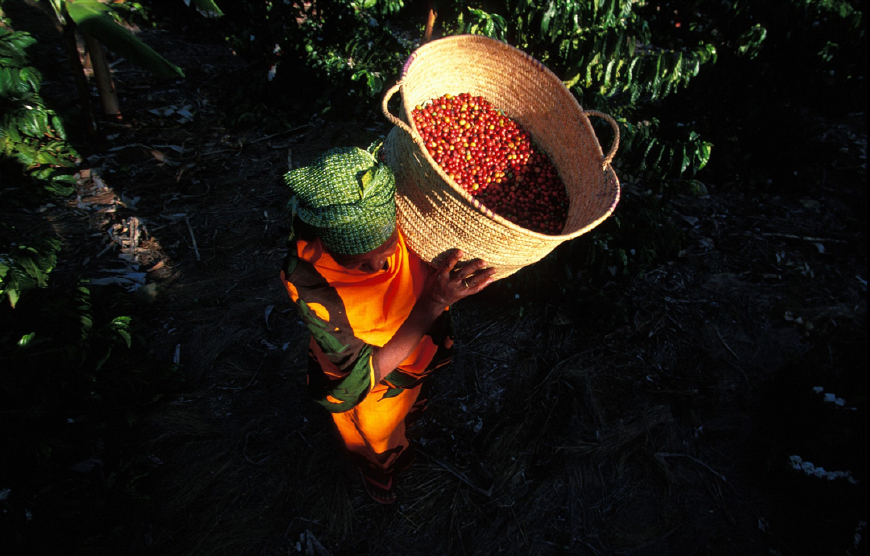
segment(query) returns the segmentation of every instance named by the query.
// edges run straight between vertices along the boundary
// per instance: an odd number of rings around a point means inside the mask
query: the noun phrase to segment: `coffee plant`
[[[3,172],[3,187],[0,194],[7,203],[20,203],[48,196],[67,195],[72,192],[79,155],[67,141],[64,127],[60,118],[55,112],[47,108],[39,93],[42,77],[40,73],[31,63],[25,51],[37,41],[30,34],[13,30],[0,24],[0,106],[3,114],[0,118],[0,168]],[[0,228],[0,302],[7,301],[13,307],[27,290],[46,287],[49,275],[55,266],[60,244],[58,239],[51,237],[35,237],[20,231],[10,223],[4,222]]]
[[[770,80],[769,94],[786,93],[782,88],[820,90],[826,82],[859,84],[861,63],[866,63],[860,4],[850,0],[776,0],[762,5],[745,0],[665,0],[661,1],[607,0],[586,3],[573,0],[470,2],[443,0],[429,4],[371,0],[345,0],[333,2],[220,3],[228,16],[215,23],[236,51],[250,61],[256,73],[228,111],[235,123],[276,126],[274,99],[286,88],[309,89],[308,104],[294,107],[296,114],[318,112],[346,119],[368,109],[367,117],[377,117],[375,96],[381,93],[388,80],[397,78],[408,55],[421,43],[430,5],[437,13],[434,37],[465,33],[485,35],[514,45],[542,62],[566,84],[583,107],[612,114],[620,125],[621,143],[614,165],[625,187],[665,199],[682,194],[706,195],[705,181],[727,174],[724,170],[712,175],[707,168],[715,152],[733,152],[736,127],[759,116],[760,105],[751,102],[737,107],[738,96],[725,93],[735,87],[734,76],[757,70],[757,79]],[[661,238],[662,244],[625,246],[624,251],[603,249],[614,241],[594,241],[594,265],[607,274],[635,273],[649,257],[636,254],[669,253],[677,238]],[[659,214],[653,228],[669,230],[667,202],[642,218],[626,213],[631,204],[622,203],[623,226],[607,232],[615,236],[650,238],[630,228]],[[818,67],[820,79],[804,84],[793,82],[808,67]],[[611,138],[607,125],[593,121],[604,146]],[[730,159],[735,168],[742,162],[729,153],[723,160]],[[771,40],[790,48],[767,48]]]
[[[36,39],[28,33],[14,30],[0,9],[0,194],[4,214],[0,224],[0,370],[0,440],[5,454],[0,467],[0,542],[7,553],[97,552],[115,542],[123,543],[124,532],[144,495],[138,488],[154,466],[131,448],[137,440],[137,422],[152,406],[182,382],[177,369],[150,361],[136,321],[130,315],[133,308],[129,293],[114,287],[92,287],[63,265],[63,241],[41,211],[59,203],[73,191],[79,155],[68,139],[60,115],[47,107],[40,93],[42,78],[28,54]]]
[[[75,182],[74,174],[79,155],[67,141],[65,129],[61,119],[53,110],[47,108],[39,93],[42,75],[30,62],[25,51],[37,41],[29,33],[14,31],[0,25],[0,120],[0,154],[7,159],[16,160],[22,169],[20,181],[28,181],[33,186],[55,194],[66,195],[72,191],[71,184]]]

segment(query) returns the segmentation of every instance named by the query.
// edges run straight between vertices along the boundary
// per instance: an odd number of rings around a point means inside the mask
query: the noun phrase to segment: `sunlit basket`
[[[459,35],[432,41],[415,50],[405,64],[399,82],[384,95],[382,107],[385,116],[395,125],[384,143],[384,153],[397,178],[397,219],[411,250],[436,267],[453,248],[461,248],[468,259],[481,258],[496,269],[495,278],[503,278],[541,259],[563,242],[588,232],[612,214],[620,198],[620,183],[610,164],[619,145],[619,129],[612,117],[599,112],[584,110],[562,82],[539,62],[514,47],[493,39],[472,35]],[[410,115],[415,107],[447,93],[482,96],[529,132],[534,143],[549,155],[567,189],[569,200],[567,220],[560,235],[548,235],[525,229],[488,210],[444,172],[428,152]],[[611,150],[604,155],[588,116],[599,116],[609,122],[615,133]],[[388,102],[397,91],[401,92],[403,122],[389,111]]]

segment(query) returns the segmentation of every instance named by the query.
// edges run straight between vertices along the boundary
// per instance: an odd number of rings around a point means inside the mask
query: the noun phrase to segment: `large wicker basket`
[[[495,278],[503,278],[539,260],[564,241],[575,238],[592,229],[613,213],[620,196],[619,181],[610,164],[618,147],[619,131],[616,122],[608,115],[583,109],[559,79],[535,59],[507,44],[481,36],[459,35],[432,41],[415,50],[405,64],[399,82],[385,94],[382,107],[385,115],[395,126],[384,143],[384,153],[397,178],[397,219],[411,250],[435,266],[454,248],[462,248],[468,259],[481,258],[496,269]],[[561,235],[548,235],[525,229],[490,211],[448,176],[429,154],[410,115],[415,106],[447,94],[469,93],[482,96],[529,132],[534,143],[549,155],[567,189],[569,200],[568,216]],[[605,157],[587,116],[601,116],[609,122],[614,131],[613,145]],[[397,91],[401,92],[403,122],[388,110],[388,102]]]

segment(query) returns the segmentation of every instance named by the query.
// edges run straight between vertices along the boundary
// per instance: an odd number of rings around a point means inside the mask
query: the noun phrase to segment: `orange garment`
[[[296,240],[281,279],[312,333],[310,345],[309,385],[313,387],[315,398],[328,409],[348,450],[371,465],[388,472],[407,447],[404,420],[417,399],[423,379],[436,369],[449,362],[452,343],[452,325],[448,311],[440,317],[411,354],[391,373],[378,384],[373,383],[372,351],[388,342],[407,318],[421,292],[428,272],[427,264],[408,251],[400,232],[395,254],[388,259],[387,269],[373,274],[347,270],[336,262],[324,249],[320,241]]]

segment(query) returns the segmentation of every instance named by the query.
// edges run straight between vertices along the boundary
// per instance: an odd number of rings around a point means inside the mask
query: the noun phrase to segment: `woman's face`
[[[368,274],[373,274],[380,271],[388,269],[388,259],[395,254],[398,242],[398,230],[394,230],[393,234],[379,247],[366,253],[355,255],[346,255],[330,253],[336,262],[347,270],[358,271]]]

